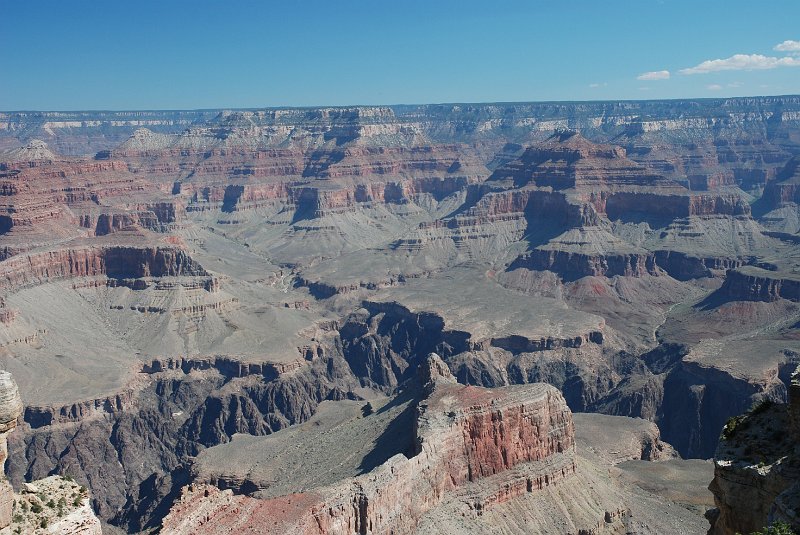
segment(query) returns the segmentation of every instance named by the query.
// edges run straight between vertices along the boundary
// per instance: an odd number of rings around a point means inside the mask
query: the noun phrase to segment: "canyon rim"
[[[112,3],[97,11],[77,1],[0,2],[0,71],[0,246],[0,535],[205,535],[242,534],[327,535],[551,535],[786,535],[800,532],[800,74],[799,5],[775,0],[777,17],[741,0],[699,2],[559,3],[509,1],[500,9],[473,0],[399,3],[183,2]]]

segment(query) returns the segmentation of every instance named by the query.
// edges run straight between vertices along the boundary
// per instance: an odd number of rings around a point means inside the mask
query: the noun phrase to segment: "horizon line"
[[[608,99],[586,100],[542,100],[458,102],[454,101],[448,102],[376,104],[312,105],[261,106],[253,107],[182,108],[121,108],[113,109],[109,108],[87,109],[34,109],[0,110],[1,114],[38,113],[90,113],[113,112],[190,112],[282,110],[344,109],[353,108],[386,108],[465,105],[476,106],[526,104],[602,104],[625,103],[702,101],[719,101],[749,99],[788,98],[800,98],[800,93],[791,93],[776,95],[746,95],[726,97],[698,97],[647,99]]]

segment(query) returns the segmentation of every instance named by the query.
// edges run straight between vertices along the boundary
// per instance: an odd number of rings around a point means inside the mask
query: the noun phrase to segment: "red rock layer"
[[[527,148],[520,158],[497,169],[489,180],[496,181],[512,180],[517,186],[532,185],[543,187],[551,187],[556,190],[587,187],[641,186],[660,186],[673,189],[679,186],[666,180],[628,159],[623,148],[611,145],[595,144],[585,139],[579,134],[559,134],[544,143]]]
[[[535,249],[514,260],[509,269],[525,268],[536,271],[548,270],[559,274],[567,280],[576,280],[585,276],[603,276],[607,277],[624,276],[640,277],[646,275],[658,275],[659,271],[653,253],[613,253],[602,255],[595,255],[573,252],[543,249]]]
[[[164,185],[129,172],[127,163],[120,161],[61,160],[40,165],[13,164],[0,174],[0,234],[11,234],[6,238],[9,243],[17,243],[16,250],[22,250],[37,242],[46,243],[87,233],[78,227],[89,229],[89,234],[108,234],[134,225],[155,230],[163,230],[164,226],[175,223],[182,218],[184,209],[180,201],[167,197]]]
[[[86,246],[81,248],[65,249],[20,255],[0,262],[0,290],[8,290],[57,279],[105,275],[116,278],[130,278],[190,275],[207,275],[207,273],[183,251],[170,247]]]
[[[476,515],[495,504],[558,482],[574,473],[574,431],[571,415],[562,396],[555,388],[541,384],[492,390],[457,385],[444,364],[435,356],[423,368],[422,376],[431,395],[419,406],[415,429],[417,452],[410,460],[399,454],[373,471],[335,486],[306,493],[265,500],[232,495],[207,486],[188,489],[163,522],[163,533],[215,534],[235,531],[243,533],[341,534],[360,533],[384,534],[412,532],[421,517],[442,501],[447,494],[462,486],[499,474],[507,474],[501,486],[491,492],[479,493],[483,498],[472,506]]]

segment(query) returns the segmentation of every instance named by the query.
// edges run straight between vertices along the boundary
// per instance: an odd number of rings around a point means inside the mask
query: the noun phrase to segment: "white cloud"
[[[707,89],[713,91],[718,91],[724,88],[721,85],[717,84],[712,84],[707,86]]]
[[[694,67],[680,70],[679,73],[684,75],[703,74],[714,72],[730,70],[758,70],[773,69],[779,67],[793,67],[800,66],[800,58],[786,57],[779,58],[766,56],[758,54],[737,54],[728,58],[724,59],[707,60]]]
[[[726,84],[728,85],[727,86],[727,87],[732,88],[737,88],[742,86],[743,85],[741,82],[737,81]]]
[[[602,83],[590,83],[588,87],[591,88],[597,88],[609,86],[608,85],[607,81]]]
[[[667,70],[663,70],[659,71],[655,71],[647,72],[637,76],[637,80],[644,80],[648,81],[653,80],[664,80],[670,78],[670,72]]]
[[[786,52],[794,55],[800,53],[800,41],[786,40],[781,43],[775,46],[773,50],[781,52]]]

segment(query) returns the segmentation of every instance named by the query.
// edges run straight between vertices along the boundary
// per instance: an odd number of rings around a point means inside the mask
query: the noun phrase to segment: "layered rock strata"
[[[473,495],[473,501],[467,504],[472,515],[477,516],[497,503],[553,485],[571,477],[575,471],[574,431],[570,412],[560,394],[552,387],[537,385],[493,390],[458,385],[443,362],[433,354],[419,370],[427,397],[419,404],[415,426],[415,454],[410,458],[398,454],[370,473],[328,488],[266,500],[257,500],[204,486],[190,486],[163,522],[163,533],[220,533],[235,526],[237,530],[264,530],[268,533],[408,533],[413,531],[424,514],[434,508],[447,495],[471,483],[498,476],[504,483],[487,494]]]
[[[726,275],[724,285],[719,289],[719,294],[731,300],[748,301],[759,301],[770,302],[782,299],[793,301],[800,301],[800,278],[793,274],[789,274],[748,266],[740,269],[729,270]]]
[[[112,245],[107,247],[85,246],[21,255],[0,263],[0,289],[8,291],[30,285],[65,278],[103,276],[116,279],[175,276],[187,275],[192,276],[208,276],[207,272],[182,250],[171,247],[129,247]]]

